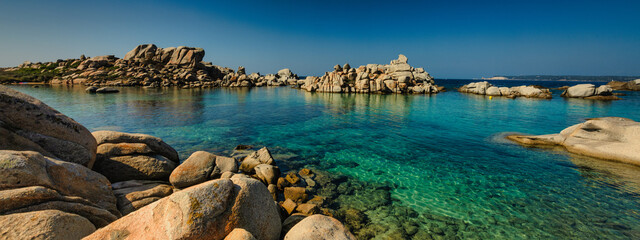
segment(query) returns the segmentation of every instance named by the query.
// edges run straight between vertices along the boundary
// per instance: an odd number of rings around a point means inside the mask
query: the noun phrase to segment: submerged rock
[[[356,240],[355,236],[351,233],[336,219],[322,215],[312,215],[302,220],[290,229],[284,238],[286,240],[322,240],[326,239],[343,240]]]
[[[38,152],[45,156],[57,158],[64,161],[77,163],[92,169],[96,156],[96,141],[87,129],[75,121],[36,99],[32,97],[0,85],[0,149],[24,151],[30,150]]]
[[[108,87],[101,87],[103,88],[99,88],[95,90],[95,93],[118,93],[119,91],[119,90],[114,88]]]
[[[85,239],[108,239],[113,236],[121,236],[128,239],[223,239],[235,229],[240,228],[245,229],[258,239],[274,240],[279,238],[281,227],[280,217],[276,206],[265,186],[255,179],[243,178],[213,180],[182,190],[138,210],[91,234]]]
[[[640,123],[634,121],[630,119],[615,117],[605,117],[601,118],[590,119],[583,123],[577,124],[565,129],[558,134],[540,135],[535,136],[527,135],[511,135],[506,138],[526,146],[563,146],[567,151],[578,154],[604,159],[618,161],[632,164],[640,166],[640,133]]]

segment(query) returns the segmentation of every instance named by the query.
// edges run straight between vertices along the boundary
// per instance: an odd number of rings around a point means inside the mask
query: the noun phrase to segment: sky
[[[93,56],[112,54],[121,57],[140,44],[153,43],[159,47],[184,46],[205,48],[204,61],[231,68],[246,67],[247,72],[274,73],[283,68],[289,68],[300,76],[319,75],[332,70],[334,65],[348,63],[353,67],[370,63],[387,64],[399,54],[405,54],[413,67],[424,67],[434,78],[472,78],[510,75],[640,75],[640,1],[562,1],[373,1],[293,1],[283,0],[261,1],[66,1],[0,0],[0,67],[15,66],[25,61],[54,61],[58,59],[77,58],[82,54]]]

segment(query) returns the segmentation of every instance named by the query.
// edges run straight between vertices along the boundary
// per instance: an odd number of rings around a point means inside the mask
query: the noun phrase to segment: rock
[[[97,162],[94,169],[97,172],[105,176],[112,182],[118,182],[132,180],[168,180],[172,172],[176,167],[177,164],[160,155],[150,155],[152,156],[133,154],[135,155],[119,156],[101,157]]]
[[[0,150],[0,185],[2,189],[0,193],[0,210],[3,214],[12,213],[19,213],[52,209],[80,215],[88,219],[97,227],[101,227],[121,216],[116,207],[116,200],[112,192],[109,181],[103,176],[81,165],[46,157],[36,152],[26,151],[22,152],[14,151]]]
[[[255,179],[243,178],[229,180],[225,179],[213,180],[184,189],[140,209],[89,235],[86,239],[109,239],[113,236],[125,236],[129,239],[223,239],[237,228],[245,229],[258,239],[274,240],[279,238],[281,225],[278,209],[265,186]]]
[[[0,238],[5,239],[49,239],[54,240],[81,239],[95,231],[96,227],[87,219],[78,215],[55,210],[44,210],[22,213],[18,213],[6,215],[0,215]]]
[[[286,199],[282,204],[282,206],[287,212],[287,214],[292,214],[296,209],[297,205],[294,201],[290,199]]]
[[[87,87],[85,90],[85,92],[92,93],[96,93],[96,92],[98,88],[94,86],[89,86],[91,87]]]
[[[259,179],[268,185],[271,184],[276,184],[277,180],[280,176],[280,171],[278,167],[276,166],[265,164],[256,165],[254,169],[258,178]]]
[[[34,98],[0,85],[0,149],[24,151],[30,150],[38,152],[45,156],[57,158],[64,161],[77,163],[92,169],[96,156],[96,141],[87,129],[72,119],[62,114],[38,100]]]
[[[342,67],[338,64],[333,67],[335,72],[341,72],[342,71]]]
[[[565,129],[558,134],[540,135],[536,136],[522,135],[511,135],[506,138],[526,146],[551,146],[555,145],[562,146],[568,151],[577,154],[598,158],[628,163],[640,166],[640,148],[636,147],[640,144],[640,123],[634,121],[630,119],[615,117],[600,118],[590,119],[583,123],[577,124]]]
[[[306,203],[305,204],[301,204],[297,206],[296,210],[301,213],[306,215],[310,215],[320,213],[320,210],[318,206],[314,204]]]
[[[291,172],[287,174],[284,179],[291,185],[296,185],[301,181],[299,177],[293,172]]]
[[[300,213],[295,213],[285,219],[282,225],[282,229],[281,236],[285,236],[290,230],[292,228],[298,223],[307,217],[308,216]]]
[[[116,195],[118,208],[122,215],[126,215],[164,197],[171,195],[173,192],[173,187],[163,182],[138,180],[132,180],[130,181],[120,182],[116,185],[114,183],[114,195]]]
[[[637,80],[632,80],[627,82],[613,81],[612,81],[606,84],[609,86],[614,90],[629,91],[640,91],[640,79],[635,79]]]
[[[589,97],[595,95],[595,86],[592,84],[579,84],[568,88],[563,95],[564,95],[568,97]]]
[[[196,48],[180,46],[174,50],[168,63],[168,65],[175,65],[180,67],[184,67],[193,68],[197,66],[197,64],[201,62],[205,54],[204,49],[200,48]]]
[[[322,240],[326,239],[343,240],[357,239],[337,220],[328,216],[318,215],[312,215],[302,220],[289,230],[287,234],[285,235],[284,240]]]
[[[293,76],[293,74],[290,69],[284,68],[286,69],[282,69],[278,71],[277,75],[279,78],[283,78],[287,79],[288,78],[292,78]]]
[[[306,201],[308,197],[308,195],[305,188],[301,187],[288,187],[284,188],[284,195],[286,199],[290,199],[295,202],[298,203]]]
[[[230,172],[234,173],[238,171],[238,166],[237,161],[233,158],[221,156],[217,156],[216,159],[216,166],[215,164],[214,170],[211,174],[210,178],[212,179],[219,178],[223,172]]]
[[[273,165],[274,161],[269,151],[266,147],[264,147],[259,150],[248,155],[242,162],[239,169],[244,172],[247,173],[254,173],[254,169],[257,165],[264,164]]]
[[[137,154],[152,154],[154,153],[149,146],[143,143],[103,143],[98,146],[97,151],[97,155],[110,156],[121,156]]]
[[[486,95],[489,96],[500,96],[501,94],[500,89],[498,87],[492,86],[486,89]]]
[[[193,153],[190,157],[181,164],[172,172],[170,176],[170,180],[171,184],[177,188],[184,188],[207,181],[215,167],[216,155],[206,152],[202,151],[198,151]]]
[[[155,54],[157,50],[158,49],[156,45],[152,44],[144,44],[138,46],[132,50],[127,53],[124,58],[124,60],[129,60],[140,61],[149,60],[154,57]]]
[[[256,238],[249,232],[241,228],[236,228],[223,239],[225,240],[256,240]]]
[[[159,138],[150,135],[142,134],[133,134],[120,132],[110,131],[97,131],[92,133],[96,140],[98,145],[105,143],[143,143],[147,145],[150,149],[159,154],[176,163],[180,162],[177,151],[170,146]]]
[[[118,93],[119,91],[119,90],[114,88],[108,87],[101,87],[103,88],[99,88],[94,92],[99,93]]]

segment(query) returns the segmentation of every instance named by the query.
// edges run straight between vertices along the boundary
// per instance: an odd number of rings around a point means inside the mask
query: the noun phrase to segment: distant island
[[[523,80],[546,81],[597,81],[602,82],[619,81],[624,82],[633,80],[640,79],[640,76],[592,76],[570,75],[520,75],[518,76],[496,76],[487,78],[483,77],[480,79],[485,80]]]

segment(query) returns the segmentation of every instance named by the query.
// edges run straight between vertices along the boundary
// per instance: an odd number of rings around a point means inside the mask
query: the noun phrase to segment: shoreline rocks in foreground
[[[401,54],[397,59],[391,61],[389,65],[373,64],[369,64],[352,69],[348,63],[343,66],[335,65],[333,72],[326,72],[323,76],[319,77],[309,76],[305,80],[301,80],[300,88],[310,92],[356,93],[413,93],[424,94],[437,93],[444,90],[435,84],[432,77],[422,68],[415,68],[409,65],[407,57]]]
[[[640,123],[627,118],[613,117],[605,117],[601,118],[589,119],[583,123],[577,124],[567,128],[556,134],[540,135],[509,135],[506,138],[522,145],[536,147],[563,146],[568,152],[602,159],[622,162],[640,166]]]
[[[246,154],[234,158],[218,156],[204,152],[196,152],[180,166],[178,152],[159,138],[147,135],[104,131],[90,132],[78,123],[31,97],[0,86],[0,129],[3,133],[0,137],[0,225],[0,238],[19,239],[139,239],[147,238],[166,239],[233,239],[239,237],[251,239],[305,239],[309,236],[331,236],[337,239],[353,239],[351,233],[338,221],[329,216],[313,218],[305,222],[306,217],[321,213],[332,214],[321,206],[323,199],[312,194],[315,190],[314,174],[308,169],[282,177],[274,159],[266,147],[255,151],[245,150]],[[319,229],[313,224],[297,224],[307,222],[321,222],[323,227]]]
[[[490,82],[485,81],[483,82],[475,82],[464,85],[458,89],[459,92],[466,93],[470,93],[479,95],[494,96],[503,96],[508,98],[525,97],[530,98],[534,98],[551,99],[552,97],[551,93],[549,89],[532,86],[503,87],[493,86]]]

